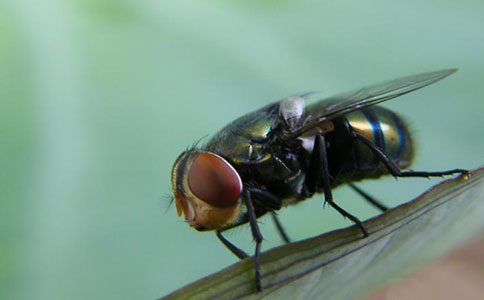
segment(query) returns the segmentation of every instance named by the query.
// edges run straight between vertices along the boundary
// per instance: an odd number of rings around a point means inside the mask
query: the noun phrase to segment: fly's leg
[[[276,213],[275,212],[271,212],[271,214],[273,221],[274,222],[278,232],[285,243],[290,243],[290,240],[278,218]]]
[[[401,171],[397,164],[390,159],[380,148],[363,136],[353,131],[354,138],[364,143],[373,153],[385,166],[394,177],[426,177],[443,176],[457,174],[467,175],[469,171],[461,169],[455,169],[439,172],[412,171]]]
[[[383,204],[361,189],[355,185],[351,183],[346,184],[351,188],[366,200],[371,204],[383,212],[387,211],[388,209],[388,207]]]
[[[311,167],[319,169],[320,179],[323,187],[325,202],[338,211],[340,214],[354,222],[360,229],[364,236],[367,237],[368,233],[359,219],[352,215],[336,204],[333,200],[331,189],[331,184],[328,165],[326,147],[326,143],[323,135],[316,135],[313,153],[313,156],[311,160]],[[312,164],[316,162],[319,162],[319,164]]]
[[[260,273],[260,251],[261,245],[263,238],[258,226],[255,212],[253,204],[251,198],[251,194],[249,190],[246,190],[245,195],[245,200],[247,208],[247,212],[253,238],[256,243],[255,253],[254,257],[255,261],[255,274],[256,288],[258,292],[262,291]]]
[[[244,194],[244,196],[247,208],[247,214],[253,238],[256,243],[255,253],[254,257],[255,261],[255,274],[256,288],[259,293],[262,289],[261,285],[260,270],[260,251],[261,245],[263,238],[258,226],[254,207],[253,203],[251,199],[251,192],[248,188]],[[244,259],[248,257],[248,254],[233,244],[225,238],[222,234],[222,230],[217,230],[216,233],[217,238],[235,255],[240,259]],[[260,192],[258,189],[255,193]]]
[[[248,257],[248,254],[244,252],[244,251],[237,247],[229,241],[224,237],[223,236],[221,231],[217,229],[216,234],[217,238],[235,255],[240,259],[244,259]]]
[[[254,259],[256,288],[258,292],[262,291],[260,271],[260,255],[261,245],[263,238],[257,223],[257,217],[254,205],[254,201],[258,201],[263,200],[262,202],[267,205],[266,209],[272,210],[281,208],[281,201],[278,197],[266,190],[252,187],[250,188],[246,188],[244,192],[244,199],[247,209],[247,217],[251,230],[253,238],[256,244]],[[222,232],[234,227],[230,227],[216,231],[216,236],[230,251],[240,259],[246,259],[248,256],[245,252],[234,245],[223,236]],[[289,240],[275,214],[272,212],[275,221],[279,231],[283,238]],[[255,204],[260,205],[260,201]],[[234,226],[240,225],[241,223]],[[254,200],[252,198],[254,196]]]
[[[257,188],[249,188],[250,194],[256,198],[251,201],[257,206],[258,204],[266,207],[266,209],[271,211],[271,215],[274,222],[277,230],[279,234],[286,244],[291,241],[285,231],[277,217],[277,214],[272,210],[277,210],[281,208],[282,203],[281,199],[270,192],[266,190]]]

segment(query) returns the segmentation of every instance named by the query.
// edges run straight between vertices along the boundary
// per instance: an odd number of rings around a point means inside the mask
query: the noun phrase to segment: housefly
[[[343,184],[347,184],[380,209],[385,210],[385,206],[378,202],[354,185],[355,181],[389,175],[396,177],[426,177],[459,174],[466,174],[467,170],[457,169],[439,172],[402,171],[410,166],[414,155],[414,146],[411,133],[402,118],[393,112],[376,104],[411,92],[436,82],[454,73],[457,69],[449,69],[405,77],[366,87],[327,98],[307,106],[304,101],[307,95],[291,96],[236,119],[217,133],[203,147],[195,147],[183,152],[175,161],[171,175],[172,186],[178,217],[183,214],[189,225],[199,231],[214,231],[222,243],[240,259],[249,256],[225,238],[221,232],[249,222],[255,243],[255,279],[257,292],[262,290],[260,274],[260,249],[263,238],[256,219],[270,212],[284,241],[290,241],[273,211],[312,197],[316,193],[323,193],[325,202],[359,227],[364,237],[368,236],[366,229],[358,219],[337,204],[332,198],[332,189]]]

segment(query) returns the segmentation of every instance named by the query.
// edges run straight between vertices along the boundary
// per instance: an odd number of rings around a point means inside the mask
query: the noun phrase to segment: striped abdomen
[[[351,128],[371,141],[388,155],[401,168],[407,168],[411,163],[413,155],[413,146],[411,137],[408,128],[402,119],[390,110],[377,106],[373,106],[367,108],[355,111],[345,115],[346,120]],[[361,142],[357,142],[353,147],[355,171],[362,171],[372,173],[376,175],[383,173],[387,173],[385,169],[368,147]]]

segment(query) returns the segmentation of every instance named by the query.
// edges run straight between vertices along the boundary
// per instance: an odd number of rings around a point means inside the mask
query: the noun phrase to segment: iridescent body
[[[179,216],[183,213],[189,224],[198,230],[226,230],[249,221],[246,204],[243,200],[249,194],[254,207],[255,217],[259,217],[270,211],[277,210],[286,205],[296,203],[324,191],[326,201],[331,201],[330,189],[342,184],[369,178],[376,178],[388,174],[403,177],[411,176],[428,177],[438,173],[418,172],[408,172],[404,174],[399,170],[409,167],[414,154],[412,140],[407,126],[399,116],[387,109],[375,105],[431,84],[453,73],[455,69],[413,75],[341,94],[305,106],[305,96],[292,96],[240,117],[222,129],[203,147],[186,151],[179,156],[172,169],[172,184]],[[341,209],[336,209],[359,225],[357,219]],[[438,175],[453,174],[449,171]]]
[[[292,96],[266,106],[234,121],[221,130],[203,147],[190,149],[182,153],[176,160],[172,170],[172,184],[178,216],[183,214],[189,225],[200,231],[215,230],[218,238],[233,254],[242,259],[249,256],[222,236],[222,231],[249,222],[252,235],[256,244],[254,265],[256,289],[261,292],[260,253],[263,238],[258,226],[257,218],[267,213],[312,197],[316,193],[324,193],[324,202],[355,223],[360,229],[364,237],[369,235],[362,222],[335,202],[332,195],[332,188],[346,183],[371,203],[383,211],[386,207],[353,185],[352,182],[389,174],[398,177],[423,177],[467,174],[466,170],[456,169],[439,172],[413,171],[401,171],[410,166],[414,153],[411,136],[407,126],[401,118],[389,110],[375,105],[426,86],[444,78],[457,70],[451,69],[410,76],[374,85],[338,95],[305,106],[305,96]],[[272,214],[279,232],[285,241],[289,241],[276,216]]]
[[[408,129],[404,122],[399,116],[387,109],[377,106],[355,111],[326,122],[315,129],[313,133],[306,134],[303,139],[309,140],[309,146],[305,148],[297,145],[293,146],[266,148],[265,143],[270,137],[272,129],[276,128],[279,121],[281,102],[276,102],[261,109],[236,120],[224,128],[205,145],[202,150],[214,153],[226,158],[243,178],[249,177],[254,182],[265,187],[282,200],[286,204],[294,203],[312,196],[313,192],[306,190],[304,184],[307,179],[306,170],[310,168],[307,164],[312,154],[312,145],[315,134],[323,132],[327,137],[328,158],[331,176],[336,179],[331,186],[335,187],[342,183],[369,178],[375,178],[388,174],[388,170],[375,157],[368,148],[360,142],[355,142],[349,134],[350,128],[363,135],[387,153],[402,169],[410,165],[413,154],[412,142]],[[304,118],[317,113],[318,106],[308,106]],[[262,206],[255,211],[258,217],[271,208]],[[316,192],[321,192],[320,186]],[[298,139],[295,144],[300,144]]]

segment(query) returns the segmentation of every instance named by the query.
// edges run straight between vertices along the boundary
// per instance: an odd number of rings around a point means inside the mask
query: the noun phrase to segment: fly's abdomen
[[[413,149],[412,140],[408,128],[402,119],[390,110],[376,106],[371,107],[355,111],[350,113],[345,116],[349,125],[353,130],[362,135],[372,142],[387,154],[401,168],[407,168],[411,163],[413,155]],[[367,146],[359,141],[354,144],[354,159],[356,169],[360,171],[368,171],[373,170],[374,173],[381,173],[377,170],[384,170],[383,166]]]

